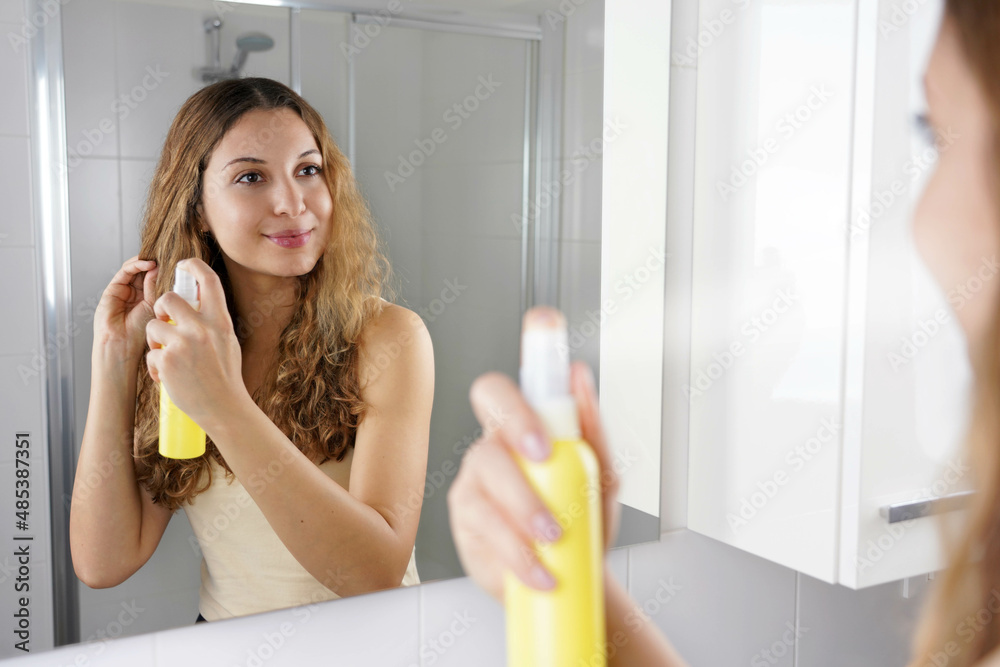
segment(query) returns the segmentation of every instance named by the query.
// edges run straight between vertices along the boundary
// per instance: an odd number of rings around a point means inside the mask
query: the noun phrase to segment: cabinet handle
[[[880,508],[880,514],[890,524],[931,515],[957,510],[963,508],[975,491],[963,491],[935,498],[888,505]]]

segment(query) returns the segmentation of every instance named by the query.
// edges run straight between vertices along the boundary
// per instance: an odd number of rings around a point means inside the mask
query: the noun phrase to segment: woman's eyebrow
[[[250,156],[244,156],[232,160],[221,168],[224,170],[235,163],[242,162],[249,162],[253,163],[266,164],[266,161],[262,159]],[[314,153],[319,154],[319,149],[310,149],[300,154],[297,159],[301,159],[307,155]]]

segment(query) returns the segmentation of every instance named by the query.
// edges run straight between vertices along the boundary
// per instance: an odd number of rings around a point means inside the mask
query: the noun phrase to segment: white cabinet
[[[960,456],[968,373],[961,335],[946,300],[916,260],[908,228],[912,205],[933,163],[910,119],[923,103],[919,83],[941,10],[931,1],[901,19],[890,2],[867,0],[732,1],[702,0],[700,7],[695,183],[692,261],[692,337],[690,383],[676,390],[690,407],[688,528],[825,581],[859,588],[940,569],[937,519],[929,517],[890,523],[882,507],[968,491],[969,477]],[[961,510],[944,516],[961,521]]]

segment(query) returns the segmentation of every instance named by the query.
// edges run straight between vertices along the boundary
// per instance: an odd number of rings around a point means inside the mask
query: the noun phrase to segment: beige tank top
[[[202,553],[199,611],[206,620],[212,621],[335,599],[340,597],[317,580],[298,562],[278,537],[237,477],[227,481],[225,469],[211,458],[212,483],[206,490],[182,505],[192,527]],[[318,466],[322,471],[347,490],[354,449],[350,448],[342,461],[330,460]],[[420,584],[416,568],[414,547],[401,586]]]

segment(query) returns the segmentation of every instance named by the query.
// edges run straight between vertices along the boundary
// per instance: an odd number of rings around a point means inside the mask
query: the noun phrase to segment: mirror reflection
[[[601,156],[593,140],[601,136],[603,3],[587,3],[561,22],[541,21],[538,15],[427,13],[418,23],[333,11],[230,3],[89,1],[63,8],[65,90],[73,315],[87,321],[74,341],[74,431],[79,461],[93,395],[93,326],[101,295],[126,260],[146,249],[152,238],[142,225],[171,184],[155,180],[169,127],[188,98],[215,83],[261,76],[293,88],[317,111],[356,180],[359,198],[370,212],[379,247],[391,267],[386,283],[396,308],[433,346],[433,411],[423,426],[425,452],[400,466],[399,483],[412,491],[374,501],[385,489],[370,488],[372,503],[386,502],[400,509],[394,516],[413,520],[413,549],[396,549],[404,585],[463,575],[447,525],[446,495],[463,453],[481,432],[468,403],[471,380],[489,369],[517,377],[520,314],[532,303],[555,303],[568,315],[571,333],[600,307],[600,230]],[[147,562],[122,581],[94,575],[93,586],[78,585],[80,641],[113,635],[107,630],[124,608],[148,610],[130,617],[114,636],[131,635],[192,623],[213,581],[206,544],[239,522],[225,512],[160,514],[157,530],[143,535]],[[275,350],[283,324],[276,312],[290,317],[294,298],[254,299],[275,292],[260,282],[255,293],[235,288],[228,307],[241,348],[242,378],[249,395],[255,385],[267,389],[275,374],[260,358]],[[308,143],[309,125],[293,123],[299,132],[257,144],[267,164],[241,164],[234,177],[251,186],[261,181],[288,188],[286,195],[269,194],[267,214],[250,217],[260,226],[302,203],[293,194],[295,180],[313,177],[302,152],[283,141]],[[217,273],[246,268],[215,227],[245,223],[233,200],[217,199],[201,211],[206,228],[205,261]],[[659,519],[642,513],[624,514],[619,545],[657,538]],[[599,332],[576,337],[572,355],[589,363],[599,378]],[[352,474],[354,450],[319,466],[346,491]],[[373,347],[371,367],[393,366],[401,356],[391,334]],[[281,113],[264,114],[231,143],[257,135]],[[174,265],[154,277],[156,295],[171,288]],[[576,171],[556,184],[558,160],[574,160]],[[215,459],[212,491],[228,476]],[[390,479],[382,460],[371,480]],[[266,509],[255,517],[261,528],[273,518]],[[178,388],[177,402],[200,405]],[[426,466],[422,483],[412,481],[415,469]],[[305,571],[325,570],[292,560]],[[112,39],[94,41],[93,34],[112,34]],[[247,493],[230,498],[237,509]]]

